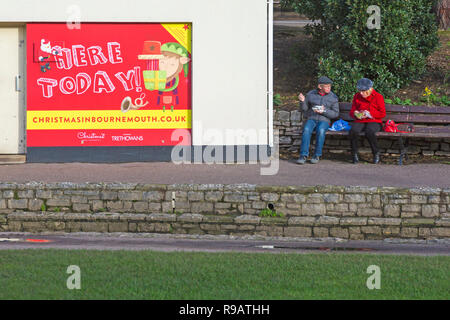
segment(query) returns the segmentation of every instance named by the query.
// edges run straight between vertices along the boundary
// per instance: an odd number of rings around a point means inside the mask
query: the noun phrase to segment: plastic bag
[[[340,119],[336,121],[335,121],[329,129],[331,131],[349,131],[351,128],[350,124],[347,122],[341,119]]]

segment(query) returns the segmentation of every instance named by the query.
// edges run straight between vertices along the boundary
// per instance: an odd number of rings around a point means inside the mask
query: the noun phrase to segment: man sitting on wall
[[[322,149],[324,144],[326,132],[330,126],[331,120],[337,118],[339,115],[339,111],[338,98],[331,90],[332,81],[327,77],[323,76],[318,79],[318,88],[307,93],[306,97],[301,93],[299,94],[300,106],[306,120],[303,126],[302,140],[300,150],[300,156],[296,163],[299,164],[304,164],[309,154],[309,149],[311,137],[315,129],[316,132],[316,138],[315,153],[310,162],[314,164],[318,163],[322,154]]]

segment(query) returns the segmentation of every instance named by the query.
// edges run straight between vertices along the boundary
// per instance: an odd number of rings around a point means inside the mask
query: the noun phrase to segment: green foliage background
[[[425,72],[426,58],[437,48],[439,41],[437,33],[438,29],[432,7],[435,0],[286,0],[282,0],[282,6],[292,8],[297,12],[305,15],[312,20],[321,20],[321,24],[316,23],[306,27],[306,33],[312,35],[313,39],[312,47],[318,62],[318,76],[325,75],[331,78],[334,82],[333,90],[337,93],[341,101],[351,101],[356,90],[356,83],[359,78],[366,77],[374,81],[376,90],[386,96],[390,96],[402,86],[417,78]],[[367,13],[368,7],[375,4],[381,8],[381,29],[369,29],[366,24],[373,12]]]

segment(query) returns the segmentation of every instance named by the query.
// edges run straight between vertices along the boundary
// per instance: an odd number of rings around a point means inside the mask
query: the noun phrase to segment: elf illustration
[[[188,51],[180,43],[166,43],[162,45],[157,41],[145,41],[144,44],[143,54],[137,57],[141,60],[147,60],[147,70],[143,71],[144,82],[146,89],[151,91],[158,90],[157,106],[163,105],[163,112],[169,104],[172,112],[174,109],[174,105],[179,105],[178,87],[180,79],[179,74],[184,71],[184,77],[188,76],[190,58],[188,56]]]

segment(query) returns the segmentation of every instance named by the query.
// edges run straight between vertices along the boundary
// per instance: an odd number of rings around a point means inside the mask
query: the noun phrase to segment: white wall
[[[68,1],[58,0],[0,0],[0,22],[58,22],[73,21],[79,8],[81,22],[193,22],[192,42],[193,100],[193,145],[211,145],[219,143],[208,138],[204,133],[209,129],[215,129],[223,133],[231,133],[230,129],[254,129],[256,134],[249,132],[241,132],[244,136],[244,140],[224,141],[224,144],[268,144],[267,134],[262,134],[268,129],[267,98],[267,0],[261,0],[94,0],[72,0]]]

